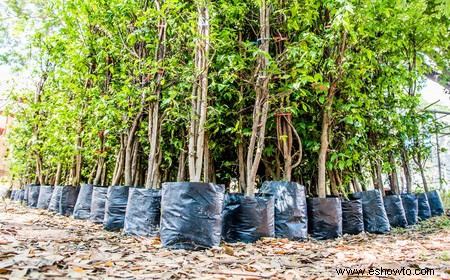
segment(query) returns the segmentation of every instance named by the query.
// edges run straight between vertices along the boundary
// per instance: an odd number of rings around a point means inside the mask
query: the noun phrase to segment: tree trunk
[[[379,189],[382,195],[385,196],[385,194],[382,177],[382,172],[380,160],[377,158],[375,162],[376,171],[377,179],[377,184],[376,188]]]
[[[104,136],[104,132],[101,132],[99,136],[101,144],[100,147],[99,153],[100,153],[99,157],[97,161],[97,167],[96,174],[93,181],[93,185],[98,185],[100,182],[102,177],[104,164],[105,164],[105,156],[103,155],[104,153],[106,137]]]
[[[211,182],[210,176],[209,172],[210,172],[210,159],[209,140],[209,136],[206,132],[204,142],[205,140],[204,149],[204,182]]]
[[[137,179],[139,176],[138,171],[139,173],[140,161],[140,143],[138,138],[137,138],[134,143],[133,146],[131,170],[131,178],[133,183],[129,186],[135,186]]]
[[[120,184],[122,177],[124,168],[125,154],[125,136],[121,134],[120,139],[120,149],[116,157],[116,162],[114,170],[113,177],[111,184],[112,186],[116,186]]]
[[[246,194],[249,196],[254,196],[255,191],[256,177],[262,154],[264,148],[265,132],[269,106],[269,88],[270,78],[267,70],[269,61],[265,55],[259,54],[257,62],[257,78],[255,86],[256,97],[255,98],[255,104],[253,112],[253,123],[252,132],[247,152],[246,183]],[[260,52],[267,54],[269,53],[270,24],[270,14],[271,8],[267,5],[266,0],[262,0],[260,6],[260,43],[259,48]]]
[[[322,124],[322,129],[320,141],[321,145],[318,160],[318,198],[326,198],[326,161],[328,146],[329,145],[328,138],[329,138],[328,134],[328,130],[330,121],[331,110],[332,98],[327,103],[327,104],[323,111]]]
[[[328,174],[330,179],[330,192],[332,196],[339,196],[339,193],[337,189],[337,183],[338,185],[334,172],[332,170],[328,170]]]
[[[55,182],[54,186],[59,186],[61,179],[62,166],[61,162],[58,162],[57,167],[56,175],[55,178]]]
[[[143,113],[143,109],[141,109],[135,117],[131,126],[127,133],[125,145],[125,158],[124,165],[125,185],[128,186],[132,186],[134,181],[133,174],[133,149],[134,145],[137,140],[135,134],[138,129],[142,119]]]
[[[160,18],[158,25],[158,43],[155,55],[155,60],[161,66],[155,76],[154,81],[153,95],[157,98],[153,101],[149,101],[149,122],[148,126],[149,152],[147,170],[147,174],[146,187],[155,189],[159,187],[158,182],[158,153],[160,153],[160,145],[161,141],[160,136],[161,125],[160,118],[161,118],[159,110],[162,91],[161,83],[164,77],[165,72],[162,68],[165,60],[166,52],[166,44],[167,24],[164,19]],[[161,11],[161,5],[159,1],[155,1],[157,11]]]
[[[202,0],[197,2],[198,20],[197,32],[199,37],[196,43],[195,50],[195,80],[191,98],[191,105],[192,111],[190,115],[189,152],[189,176],[191,182],[200,182],[202,175],[202,169],[204,161],[205,126],[207,114],[208,73],[209,68],[210,32],[209,0]]]
[[[412,175],[410,166],[407,152],[405,147],[403,147],[402,154],[402,164],[406,182],[406,187],[407,193],[412,193]]]
[[[392,170],[390,177],[390,186],[392,191],[396,194],[400,194],[399,183],[398,184],[397,166],[396,161],[392,152],[389,156],[390,163]]]
[[[420,172],[423,184],[424,190],[426,192],[428,192],[429,191],[426,178],[425,176],[424,169],[421,167],[419,167]]]
[[[78,119],[77,139],[76,144],[76,150],[77,152],[75,158],[75,164],[73,178],[72,185],[75,186],[79,186],[81,179],[82,159],[82,150],[83,146],[82,137],[81,135],[83,130],[82,116],[81,115]]]
[[[177,182],[182,182],[186,180],[186,152],[185,148],[186,144],[184,133],[183,132],[182,141],[182,147],[180,150],[179,158],[178,163],[178,169],[177,178]]]
[[[238,133],[237,137],[238,139],[237,147],[238,157],[239,178],[238,180],[239,188],[241,192],[245,192],[247,188],[246,183],[246,170],[245,159],[244,152],[245,154],[244,147],[243,138],[241,133]],[[242,115],[240,115],[240,120],[242,124]]]
[[[43,72],[37,86],[35,93],[34,99],[34,103],[37,104],[41,102],[41,97],[43,93],[45,84],[48,78],[48,73],[50,65],[47,61],[47,69],[43,69]],[[44,185],[44,180],[42,172],[42,158],[41,154],[39,150],[35,151],[36,165],[36,176],[35,183],[39,183],[40,185]],[[40,138],[40,127],[39,123],[40,119],[38,116],[40,116],[42,112],[38,111],[34,113],[35,117],[35,122],[33,130],[36,143]]]

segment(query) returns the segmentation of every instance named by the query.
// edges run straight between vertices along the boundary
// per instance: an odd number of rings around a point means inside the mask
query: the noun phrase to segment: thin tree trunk
[[[72,184],[75,186],[79,186],[80,184],[81,179],[82,159],[82,149],[83,147],[82,136],[81,136],[83,129],[82,117],[80,116],[78,119],[77,139],[76,146],[77,153],[75,158],[75,162],[74,175]]]
[[[161,83],[163,79],[165,71],[162,68],[166,54],[166,46],[167,22],[162,18],[160,18],[158,24],[158,43],[155,55],[155,59],[161,67],[155,75],[153,94],[156,98],[155,100],[149,102],[149,125],[148,129],[149,147],[149,154],[148,158],[146,188],[158,188],[158,174],[159,165],[157,164],[161,141],[160,136],[161,125],[159,108],[162,91]],[[156,0],[155,3],[157,11],[161,11],[161,6],[160,1]]]
[[[408,157],[407,152],[405,147],[403,147],[402,154],[402,164],[406,182],[406,189],[407,193],[412,193],[412,175]]]
[[[208,74],[209,67],[210,35],[210,27],[209,0],[202,0],[197,2],[198,24],[197,30],[199,38],[197,40],[195,48],[195,82],[192,93],[191,100],[191,105],[192,111],[190,117],[189,150],[189,176],[191,182],[200,182],[202,175],[202,169],[204,161],[205,126],[207,114]]]
[[[245,192],[247,188],[246,183],[246,171],[245,158],[244,153],[245,155],[243,140],[244,142],[243,136],[241,132],[240,131],[237,135],[237,139],[238,141],[237,146],[238,162],[239,176],[238,180],[239,184],[239,188],[241,192]],[[242,113],[239,113],[239,117],[240,123],[242,123],[243,117],[242,118]]]
[[[390,186],[392,191],[396,194],[400,194],[397,171],[397,166],[393,153],[390,153],[389,157],[390,163],[392,170],[390,177]]]
[[[209,137],[208,133],[205,134],[204,155],[204,182],[212,182],[211,179],[209,172],[210,172],[210,163],[211,165],[210,158],[209,141]]]
[[[135,186],[136,179],[138,176],[139,167],[140,157],[140,144],[139,139],[136,139],[133,145],[132,159],[131,170],[131,176],[133,184],[129,186]]]
[[[377,179],[377,189],[379,189],[382,195],[385,196],[385,193],[382,178],[382,173],[381,164],[379,159],[376,159],[375,163]]]
[[[56,174],[55,178],[55,182],[54,186],[59,186],[61,180],[62,166],[61,162],[59,162],[58,161]]]
[[[135,141],[139,141],[136,138],[135,134],[138,129],[142,119],[143,113],[143,109],[141,109],[138,113],[134,119],[132,124],[127,134],[125,149],[125,162],[124,166],[125,184],[127,186],[131,186],[133,183],[133,166],[132,168],[133,160],[133,149]]]
[[[253,112],[253,121],[252,132],[247,153],[246,195],[254,197],[257,172],[260,162],[264,146],[266,124],[268,115],[269,103],[269,88],[270,78],[267,70],[269,61],[266,55],[260,54],[258,56],[257,71],[257,78],[255,88],[256,95],[255,100],[255,106]],[[270,16],[271,8],[267,5],[266,0],[262,0],[259,8],[260,12],[260,39],[259,51],[267,55],[269,51],[270,25]]]
[[[321,145],[318,160],[318,198],[326,198],[326,161],[328,146],[329,145],[328,138],[329,140],[328,132],[330,120],[331,110],[332,99],[330,98],[326,106],[323,111],[322,124],[322,129],[320,141]]]
[[[97,161],[97,168],[95,177],[93,181],[93,185],[98,185],[100,182],[102,177],[104,164],[105,164],[105,156],[102,154],[104,153],[106,137],[104,136],[104,132],[102,132],[99,136],[101,144],[100,146],[100,150],[99,151],[100,155]]]
[[[112,186],[116,186],[120,184],[122,177],[124,168],[125,154],[125,139],[124,135],[120,135],[120,142],[121,146],[117,156],[116,159],[116,163],[114,171],[113,178],[111,184]]]
[[[186,152],[185,148],[186,144],[185,138],[183,132],[182,141],[182,148],[180,149],[178,165],[177,182],[181,182],[186,180]]]

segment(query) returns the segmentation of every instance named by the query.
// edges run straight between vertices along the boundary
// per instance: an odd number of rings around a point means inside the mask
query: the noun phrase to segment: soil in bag
[[[39,196],[37,204],[37,208],[42,209],[48,209],[52,195],[54,187],[52,186],[41,186],[40,189]]]
[[[49,205],[48,210],[54,212],[59,212],[60,201],[61,197],[62,189],[64,187],[60,186],[55,186],[51,197]]]
[[[308,206],[308,230],[311,237],[318,240],[333,239],[342,236],[342,212],[341,199],[336,197],[324,198],[310,198],[307,200]]]
[[[364,228],[366,232],[373,233],[388,233],[390,230],[390,226],[386,211],[384,207],[383,200],[380,190],[370,190],[356,193],[351,197],[357,198],[361,198],[362,202],[363,210]]]
[[[426,192],[426,194],[430,208],[431,214],[431,216],[439,216],[443,215],[444,211],[443,203],[437,190],[433,190],[433,191]]]
[[[28,204],[27,206],[31,208],[36,208],[37,206],[39,195],[40,190],[40,186],[38,185],[29,185],[28,200]]]
[[[397,227],[406,228],[408,225],[402,202],[400,195],[390,195],[388,196],[384,196],[383,199],[384,205],[388,218],[391,227]]]
[[[80,187],[67,186],[63,186],[61,190],[61,194],[59,206],[59,214],[64,216],[68,216],[73,214],[73,212],[77,199],[80,188]]]
[[[91,210],[89,220],[95,223],[103,223],[105,214],[105,207],[106,199],[108,188],[107,186],[93,186],[93,189],[91,205]]]
[[[358,234],[364,231],[364,222],[363,217],[362,200],[360,199],[356,199],[352,200],[341,200],[342,212],[342,230],[343,234],[347,234],[354,235]]]
[[[402,202],[406,217],[408,225],[413,225],[417,223],[418,219],[418,201],[416,195],[412,193],[403,193],[402,195],[401,193]]]
[[[123,228],[124,224],[126,209],[128,200],[129,188],[128,186],[111,186],[108,188],[105,209],[105,214],[103,224],[103,229],[111,231],[118,231]]]
[[[275,210],[275,237],[280,238],[287,238],[291,240],[306,240],[308,237],[308,224],[307,205],[305,191],[305,187],[295,182],[271,181],[267,182],[264,182],[261,188],[261,193],[268,194],[274,196]]]
[[[163,183],[161,207],[161,222],[160,235],[163,247],[175,249],[200,250],[220,245],[221,236],[222,210],[224,195],[224,188],[220,186],[210,183],[190,182],[173,182],[169,183]]]
[[[423,221],[429,219],[431,216],[431,212],[427,197],[428,196],[424,193],[423,193],[415,195],[417,196],[418,204],[418,216],[422,222]]]
[[[224,241],[232,243],[235,242],[239,242],[250,243],[258,241],[262,237],[275,237],[275,209],[274,205],[275,201],[274,196],[270,195],[249,197],[242,194],[227,194],[225,196],[223,212],[222,229],[222,237]]]
[[[135,187],[130,189],[124,224],[124,233],[144,237],[155,237],[159,235],[159,231],[161,212],[161,191],[152,189]]]
[[[93,186],[90,184],[83,184],[80,189],[75,206],[73,212],[73,217],[76,219],[89,219],[90,215],[91,204],[92,198]]]

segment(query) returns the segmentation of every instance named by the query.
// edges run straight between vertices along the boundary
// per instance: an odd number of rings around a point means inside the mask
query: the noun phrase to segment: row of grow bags
[[[365,230],[369,232],[384,233],[389,231],[390,226],[405,226],[408,215],[395,213],[401,205],[409,203],[412,195],[382,197],[379,191],[375,190],[355,194],[348,201],[337,198],[313,198],[306,200],[304,187],[296,183],[288,182],[264,182],[261,195],[253,197],[236,194],[224,194],[223,186],[205,183],[164,183],[162,192],[154,190],[136,187],[113,186],[108,188],[89,185],[83,185],[76,196],[74,187],[54,187],[48,208],[52,211],[52,202],[59,203],[68,201],[74,205],[73,216],[80,219],[89,219],[94,222],[102,222],[106,230],[119,230],[124,227],[124,233],[148,237],[160,235],[163,245],[169,248],[200,249],[218,245],[221,239],[230,242],[253,242],[263,237],[279,237],[300,240],[307,238],[308,226],[310,235],[318,240],[338,237],[343,233],[356,234]],[[424,197],[430,196],[434,201],[441,202],[437,192],[431,192]],[[41,196],[48,199],[49,188],[43,187]],[[36,187],[29,188],[29,198],[33,199]],[[393,217],[401,216],[400,223],[391,218],[389,213],[394,213]],[[161,208],[161,200],[165,202]]]

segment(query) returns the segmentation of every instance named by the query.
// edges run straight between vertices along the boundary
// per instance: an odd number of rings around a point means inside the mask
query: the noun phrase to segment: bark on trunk
[[[406,189],[407,193],[412,193],[412,175],[409,160],[409,158],[405,147],[403,147],[402,154],[402,164],[406,182]]]
[[[62,166],[61,162],[58,162],[57,166],[57,170],[56,173],[54,186],[58,186],[60,184],[61,180]]]
[[[247,152],[246,181],[246,194],[249,196],[254,196],[255,191],[256,177],[262,154],[264,148],[265,132],[269,106],[269,88],[270,78],[267,70],[269,61],[265,55],[259,54],[257,62],[257,78],[255,86],[256,97],[255,98],[255,105],[253,111],[253,123],[252,132]],[[271,8],[267,5],[266,0],[262,0],[260,6],[260,41],[259,50],[263,53],[269,53],[270,24],[270,16]]]
[[[209,0],[202,0],[197,3],[198,23],[197,30],[199,38],[196,43],[195,50],[195,83],[192,91],[191,102],[190,128],[189,139],[189,178],[191,182],[200,182],[202,176],[202,172],[204,160],[204,150],[205,126],[207,114],[208,75],[209,66],[210,37],[210,27]]]
[[[158,43],[155,55],[155,60],[160,67],[154,78],[154,83],[152,91],[155,98],[155,100],[149,102],[148,108],[149,118],[148,130],[149,148],[149,154],[148,158],[146,187],[155,189],[159,187],[158,180],[158,171],[159,167],[158,162],[158,155],[160,152],[160,142],[161,144],[160,134],[161,126],[160,103],[162,91],[162,87],[161,83],[164,77],[164,71],[163,67],[166,55],[166,47],[167,21],[161,18],[158,23]],[[155,1],[157,11],[161,11],[161,6],[160,1]]]
[[[120,139],[120,149],[116,157],[116,162],[115,166],[112,180],[111,185],[114,186],[119,185],[121,181],[123,175],[125,156],[125,136],[121,134]]]
[[[177,182],[181,182],[186,180],[186,154],[187,156],[186,149],[186,143],[184,134],[183,132],[182,141],[182,147],[179,152],[178,169],[177,178]]]
[[[376,188],[379,189],[383,196],[385,196],[385,193],[382,178],[382,174],[381,163],[379,159],[376,159],[375,163],[377,179],[377,184]]]
[[[400,194],[399,183],[398,184],[397,166],[396,161],[392,152],[389,156],[390,163],[392,170],[390,177],[390,186],[392,191],[396,194]]]

